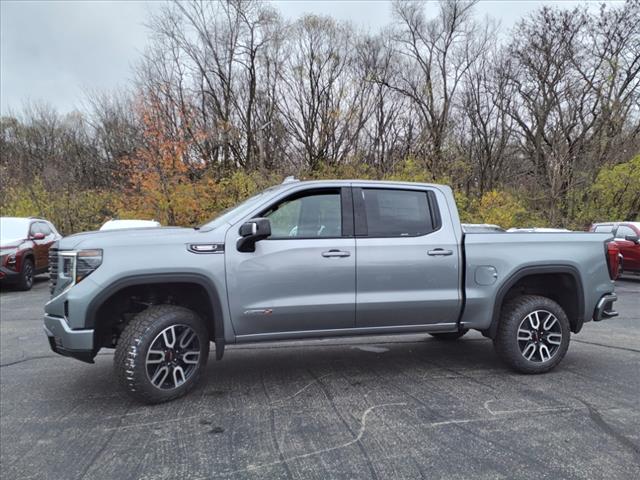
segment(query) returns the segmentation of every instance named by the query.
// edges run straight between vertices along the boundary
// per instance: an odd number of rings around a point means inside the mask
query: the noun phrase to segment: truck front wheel
[[[543,373],[553,369],[564,357],[568,349],[570,338],[570,327],[568,319],[562,307],[554,301],[545,297],[533,295],[523,295],[512,300],[503,307],[494,343],[495,348],[499,356],[513,369],[519,372],[528,374]]]
[[[118,342],[114,358],[116,373],[125,390],[134,398],[145,403],[158,403],[172,400],[185,394],[194,387],[207,363],[209,351],[209,337],[207,329],[196,313],[183,307],[171,305],[152,306],[135,316],[125,328]]]

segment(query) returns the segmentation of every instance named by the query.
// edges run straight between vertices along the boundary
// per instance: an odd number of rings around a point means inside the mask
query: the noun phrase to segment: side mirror
[[[45,239],[45,235],[43,233],[39,232],[35,233],[31,236],[32,241],[33,240],[41,240]]]
[[[239,229],[239,234],[241,237],[237,243],[237,250],[241,252],[255,252],[255,243],[268,237],[271,235],[271,228],[269,218],[255,218],[243,223]]]
[[[640,243],[640,237],[637,235],[627,235],[626,237],[625,235],[625,240],[628,241],[638,244]]]

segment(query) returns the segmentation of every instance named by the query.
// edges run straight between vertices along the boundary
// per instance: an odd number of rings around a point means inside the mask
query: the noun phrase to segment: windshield
[[[258,205],[262,200],[280,187],[280,185],[277,185],[262,191],[242,202],[221,212],[221,214],[208,222],[200,226],[199,228],[209,230],[217,228],[221,225],[228,222],[236,216],[240,216],[250,211]]]
[[[27,219],[3,217],[0,220],[0,243],[3,243],[15,240],[27,238],[29,221]]]

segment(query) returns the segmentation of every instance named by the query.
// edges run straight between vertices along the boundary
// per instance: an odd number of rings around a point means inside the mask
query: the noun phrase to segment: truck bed
[[[466,327],[484,330],[490,327],[494,314],[494,302],[498,301],[523,273],[545,275],[545,271],[558,272],[558,267],[568,276],[573,276],[578,282],[579,296],[582,300],[580,307],[575,314],[580,323],[590,320],[597,303],[601,296],[613,290],[613,282],[610,278],[603,259],[606,241],[611,238],[611,234],[605,233],[576,232],[501,233],[474,233],[464,234],[462,243],[463,259],[465,265],[463,279],[465,303],[460,322]],[[556,278],[561,274],[555,273]]]

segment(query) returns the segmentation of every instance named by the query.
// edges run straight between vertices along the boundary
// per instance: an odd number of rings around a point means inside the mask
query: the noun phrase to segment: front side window
[[[594,232],[601,233],[611,233],[613,229],[613,226],[611,225],[601,225],[595,227]]]
[[[271,239],[294,238],[331,238],[340,237],[342,233],[341,199],[339,189],[325,190],[287,198],[268,210],[263,215],[271,220]]]
[[[362,189],[367,222],[368,236],[373,237],[406,237],[426,235],[434,230],[428,201],[427,192],[423,191],[372,189]]]
[[[631,228],[623,225],[618,227],[616,234],[616,238],[623,239],[627,236],[635,236],[636,232]]]

